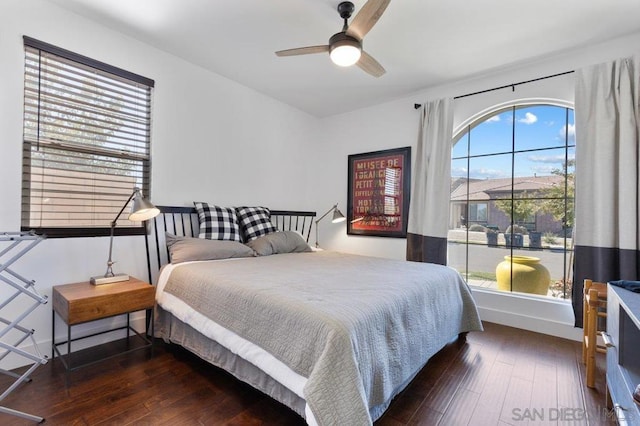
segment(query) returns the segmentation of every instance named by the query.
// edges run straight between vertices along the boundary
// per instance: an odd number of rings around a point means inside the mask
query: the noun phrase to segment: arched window
[[[462,274],[471,286],[480,286],[498,290],[523,292],[561,298],[571,298],[572,235],[574,211],[574,170],[575,156],[574,111],[569,105],[547,102],[504,105],[469,121],[455,135],[452,150],[451,212],[448,251],[448,263]],[[549,271],[549,276],[545,278],[537,265],[541,265]],[[526,272],[532,268],[539,272]]]

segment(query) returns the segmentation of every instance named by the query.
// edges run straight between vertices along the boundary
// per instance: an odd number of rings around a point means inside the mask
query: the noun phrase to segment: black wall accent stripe
[[[447,257],[447,238],[435,237],[419,235],[420,234],[407,233],[407,260],[412,261],[426,262],[446,265]]]
[[[575,266],[574,283],[572,293],[572,298],[575,316],[576,327],[582,327],[583,318],[582,285],[584,279],[590,279],[600,282],[605,282],[622,279],[627,280],[640,280],[640,251],[636,250],[626,249],[584,246],[576,245],[575,248]]]

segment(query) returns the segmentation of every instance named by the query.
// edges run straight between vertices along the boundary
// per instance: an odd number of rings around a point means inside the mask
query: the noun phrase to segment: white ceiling
[[[336,10],[339,0],[48,0],[133,37],[319,117],[340,113],[398,98],[436,85],[488,73],[500,67],[518,64],[640,31],[640,0],[393,0],[377,24],[365,38],[363,48],[386,68],[387,73],[379,78],[372,77],[356,67],[340,68],[332,64],[326,54],[278,58],[273,53],[278,50],[327,43],[330,36],[341,30],[342,22]],[[357,12],[367,0],[354,0]]]

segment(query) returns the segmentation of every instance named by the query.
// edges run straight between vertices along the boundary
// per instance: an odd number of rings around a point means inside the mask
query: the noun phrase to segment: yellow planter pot
[[[526,256],[504,256],[504,261],[500,262],[496,268],[497,286],[499,290],[530,293],[543,295],[547,295],[550,282],[550,274],[546,267],[540,263],[540,259],[536,257]],[[511,286],[511,279],[514,280]]]

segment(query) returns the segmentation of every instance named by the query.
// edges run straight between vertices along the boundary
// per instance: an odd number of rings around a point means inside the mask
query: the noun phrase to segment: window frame
[[[117,213],[123,206],[135,186],[140,187],[144,195],[148,198],[151,191],[151,151],[152,95],[155,84],[154,80],[108,64],[35,39],[23,35],[25,57],[24,84],[24,107],[23,128],[25,132],[23,138],[22,179],[21,231],[32,231],[55,238],[109,236],[111,231],[111,224]],[[119,208],[112,207],[108,210],[114,209],[113,217],[104,221],[104,225],[94,226],[87,225],[79,226],[30,226],[30,216],[34,211],[31,207],[33,175],[30,168],[35,167],[32,155],[33,136],[27,136],[27,123],[33,120],[27,118],[27,74],[33,65],[27,65],[28,58],[27,49],[46,53],[77,64],[79,72],[87,67],[96,70],[102,76],[106,73],[112,75],[114,83],[118,79],[126,79],[129,83],[143,85],[148,92],[148,101],[145,106],[146,118],[142,125],[145,132],[142,144],[146,153],[141,159],[139,155],[135,157],[124,151],[118,153],[113,149],[109,150],[83,143],[69,143],[64,140],[50,145],[54,147],[48,151],[61,156],[81,153],[108,158],[117,162],[126,160],[140,167],[140,182],[132,186],[129,194],[123,196]],[[121,224],[115,228],[114,235],[141,235],[147,233],[144,223],[125,226]],[[39,75],[37,79],[38,111],[36,115],[39,124],[41,115],[39,109],[42,80],[56,82]],[[105,181],[107,185],[117,182],[117,179]],[[77,164],[83,165],[82,160],[70,160]],[[107,173],[106,176],[117,177],[116,173]],[[40,145],[40,134],[38,130],[36,137]],[[52,170],[45,167],[44,172]],[[122,216],[119,221],[125,221]]]
[[[575,115],[575,109],[573,103],[561,100],[545,98],[533,98],[529,99],[512,100],[487,108],[475,114],[460,124],[454,130],[451,142],[452,150],[454,145],[469,136],[471,130],[476,126],[484,122],[493,116],[512,110],[515,118],[515,111],[538,106],[546,106],[563,108],[567,110],[567,120],[570,109]],[[454,157],[452,152],[451,161],[467,159],[467,170],[469,169],[469,159],[507,154],[513,156],[522,153],[531,153],[561,148],[559,147],[538,147],[534,149],[515,149],[515,138],[512,142],[512,151],[470,154],[468,146],[466,155]],[[575,139],[570,143],[568,129],[565,129],[565,166],[564,182],[565,194],[564,198],[565,212],[572,210],[575,217],[575,200],[568,200],[568,182],[569,152],[576,149]],[[564,241],[563,250],[564,279],[571,276],[570,267],[567,263],[567,258],[575,249],[566,246],[567,234],[566,235],[567,223],[564,219],[563,224],[565,233],[562,237]],[[464,206],[463,214],[469,219],[470,205],[473,201],[469,199],[467,193],[467,200],[456,200]],[[537,221],[537,212],[524,221],[514,221],[512,212],[511,222],[515,224],[530,225],[529,219],[534,219],[534,226]],[[465,270],[460,272],[463,277],[468,277],[470,273],[469,268],[468,250],[465,260]],[[567,289],[565,282],[564,297],[552,297],[556,300],[570,299],[571,293]],[[525,199],[532,200],[544,200],[550,198],[533,196]],[[513,202],[519,200],[514,194],[513,187],[509,199]],[[469,245],[468,228],[465,245]],[[514,246],[510,246],[510,253],[514,252]],[[571,173],[575,173],[575,164]],[[512,168],[512,180],[514,172]],[[468,173],[466,179],[470,179]],[[467,145],[472,142],[466,141]],[[493,220],[488,216],[489,221]],[[572,204],[571,209],[568,204]],[[472,221],[467,219],[468,223]],[[569,124],[568,120],[565,125]]]

